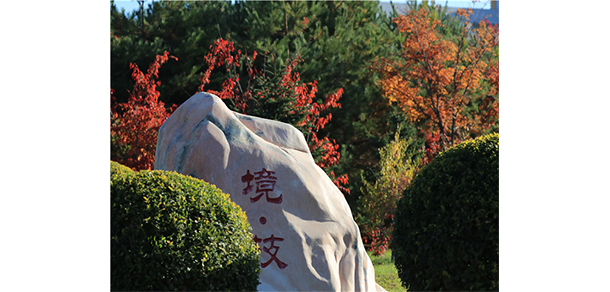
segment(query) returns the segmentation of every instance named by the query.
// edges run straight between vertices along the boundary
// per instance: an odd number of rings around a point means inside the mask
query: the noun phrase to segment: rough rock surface
[[[289,124],[240,114],[230,111],[218,97],[207,93],[197,93],[178,108],[167,120],[159,131],[155,163],[155,169],[175,171],[202,179],[222,189],[245,211],[253,228],[254,240],[258,242],[261,249],[261,271],[259,291],[385,291],[375,283],[374,269],[361,241],[360,233],[345,198],[321,168],[315,164],[302,133]]]

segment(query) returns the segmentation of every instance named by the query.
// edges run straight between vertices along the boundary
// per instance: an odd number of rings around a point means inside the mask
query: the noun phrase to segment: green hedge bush
[[[111,162],[111,290],[148,291],[188,290],[193,291],[254,291],[259,284],[260,264],[258,247],[252,239],[251,228],[243,211],[229,197],[214,186],[200,180],[173,172],[161,171],[143,171],[135,172],[115,162]]]
[[[499,134],[490,134],[458,145],[442,153],[429,164],[422,168],[411,184],[403,193],[403,197],[398,203],[395,216],[394,239],[391,246],[396,266],[403,285],[411,291],[431,290],[436,291],[487,291],[498,290],[499,282],[498,264],[499,260]]]

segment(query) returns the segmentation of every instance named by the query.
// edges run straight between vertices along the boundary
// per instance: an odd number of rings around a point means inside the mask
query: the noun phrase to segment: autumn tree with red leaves
[[[146,73],[142,72],[136,64],[131,63],[132,75],[135,84],[126,103],[117,103],[113,95],[115,90],[111,89],[111,130],[113,154],[111,159],[136,170],[152,169],[154,165],[154,160],[156,148],[158,131],[160,127],[175,109],[175,105],[168,109],[163,102],[159,100],[160,92],[156,89],[161,83],[157,81],[159,68],[170,59],[179,60],[166,51],[161,55],[157,55],[155,59],[150,65]]]
[[[498,127],[498,29],[487,22],[481,21],[476,28],[469,21],[473,9],[459,9],[456,16],[452,21],[459,24],[454,35],[450,37],[443,34],[442,29],[445,25],[440,20],[429,16],[429,9],[413,9],[394,19],[398,26],[399,32],[406,35],[400,59],[380,58],[372,66],[381,76],[380,84],[385,94],[391,102],[396,103],[406,114],[409,121],[419,126],[422,135],[426,137],[426,150],[425,163],[429,162],[440,152],[468,138],[476,137]]]
[[[296,127],[304,133],[317,165],[324,169],[339,164],[340,152],[338,151],[339,145],[325,137],[319,137],[318,132],[328,124],[333,116],[326,110],[342,106],[338,101],[343,93],[342,88],[326,96],[321,103],[316,102],[317,85],[316,81],[305,83],[301,81],[299,73],[294,70],[297,65],[301,60],[299,54],[287,61],[278,74],[272,70],[259,70],[253,65],[259,55],[254,51],[250,57],[240,51],[235,52],[234,42],[220,38],[211,45],[210,50],[205,58],[208,68],[202,76],[199,91],[204,91],[210,82],[211,73],[216,69],[223,67],[228,76],[222,84],[222,88],[218,91],[209,89],[207,91],[231,102],[235,110],[244,113],[289,123]],[[348,183],[348,178],[346,174],[336,177],[333,171],[327,173],[340,190],[349,194],[349,190],[345,187]],[[243,76],[246,80],[242,80],[239,76]],[[306,17],[303,22],[307,24]]]

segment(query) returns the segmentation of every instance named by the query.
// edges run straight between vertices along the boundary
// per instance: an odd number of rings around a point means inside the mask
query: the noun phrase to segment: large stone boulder
[[[184,103],[168,118],[159,131],[155,162],[155,169],[175,171],[205,180],[226,192],[245,212],[253,229],[254,239],[261,249],[261,271],[259,290],[264,291],[385,291],[375,283],[374,269],[362,243],[360,233],[345,198],[322,169],[315,164],[303,135],[294,127],[285,123],[244,115],[230,111],[217,96],[206,93],[197,93]]]

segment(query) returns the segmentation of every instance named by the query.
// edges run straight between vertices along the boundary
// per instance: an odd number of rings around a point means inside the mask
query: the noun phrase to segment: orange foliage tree
[[[160,94],[156,87],[160,85],[158,78],[158,71],[162,64],[166,62],[171,58],[179,60],[166,51],[161,55],[157,55],[155,59],[150,65],[146,73],[142,72],[135,63],[131,63],[132,75],[135,84],[126,103],[117,103],[113,95],[115,90],[111,89],[111,132],[113,148],[123,148],[126,153],[114,154],[111,159],[136,170],[153,169],[157,138],[159,128],[176,108],[176,104],[168,109],[163,102],[159,100]]]
[[[485,21],[481,21],[476,29],[469,21],[473,9],[459,9],[455,18],[444,24],[440,20],[429,16],[427,8],[411,10],[393,20],[397,23],[399,32],[406,34],[400,58],[381,58],[375,61],[372,68],[381,75],[380,84],[385,95],[407,113],[407,118],[419,127],[426,140],[426,156],[423,163],[428,162],[440,152],[468,138],[481,135],[493,128],[497,129],[498,113],[498,29]],[[453,28],[453,34],[445,33]]]
[[[257,70],[253,64],[258,56],[255,50],[251,57],[239,51],[235,52],[234,42],[219,38],[210,47],[210,51],[205,58],[208,68],[202,76],[199,91],[203,91],[210,82],[211,73],[216,69],[223,67],[229,76],[223,81],[221,91],[207,90],[223,99],[227,99],[231,101],[237,110],[245,114],[250,114],[282,121],[289,123],[301,130],[307,138],[310,150],[316,161],[317,165],[326,170],[333,165],[338,165],[340,156],[339,145],[325,137],[318,137],[318,131],[324,128],[332,118],[331,114],[326,111],[331,108],[342,107],[338,101],[343,93],[343,88],[334,93],[327,94],[321,103],[316,102],[317,85],[316,81],[305,83],[301,81],[299,73],[294,70],[297,65],[301,60],[298,55],[286,62],[281,75]],[[331,171],[326,171],[336,185],[344,194],[351,192],[345,187],[348,183],[348,178],[346,174],[338,177]],[[247,74],[243,74],[247,80],[243,82],[239,79],[241,70],[245,64]]]

